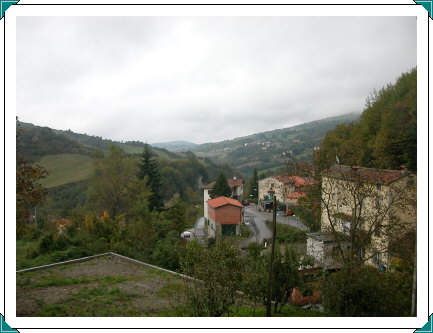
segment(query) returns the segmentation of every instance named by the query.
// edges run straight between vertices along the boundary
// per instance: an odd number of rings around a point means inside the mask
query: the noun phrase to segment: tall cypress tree
[[[254,169],[254,172],[249,184],[249,194],[253,196],[250,196],[255,199],[259,198],[258,197],[258,182],[259,178],[258,176],[257,169]]]
[[[144,150],[141,156],[139,167],[138,176],[140,180],[147,176],[148,178],[148,183],[152,192],[149,201],[149,206],[150,210],[159,210],[163,207],[161,195],[160,193],[161,189],[161,179],[159,171],[159,166],[157,161],[148,144],[145,144]]]
[[[218,177],[215,184],[209,194],[212,199],[221,196],[230,197],[232,193],[232,191],[228,183],[226,176],[221,172]]]

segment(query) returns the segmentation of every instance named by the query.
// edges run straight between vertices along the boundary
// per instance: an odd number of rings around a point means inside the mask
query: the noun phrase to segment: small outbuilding
[[[213,199],[207,201],[208,213],[208,237],[216,237],[230,235],[239,235],[241,231],[241,224],[243,217],[243,205],[237,200],[225,197],[224,196]]]

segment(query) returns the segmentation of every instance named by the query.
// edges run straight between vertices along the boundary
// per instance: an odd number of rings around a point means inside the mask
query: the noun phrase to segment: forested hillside
[[[68,212],[87,203],[88,182],[95,172],[94,165],[96,161],[100,160],[109,153],[110,146],[115,144],[126,153],[126,158],[130,160],[132,165],[138,165],[140,156],[146,144],[137,141],[121,142],[116,142],[85,134],[78,134],[71,131],[62,131],[33,125],[28,123],[18,122],[17,129],[20,133],[20,139],[17,149],[24,159],[34,164],[44,167],[48,172],[48,176],[40,181],[48,194],[45,206],[52,211]],[[217,164],[207,158],[197,158],[192,152],[174,153],[162,148],[151,147],[151,151],[158,164],[161,181],[161,194],[163,202],[169,202],[175,195],[179,195],[185,202],[196,203],[202,202],[201,185],[215,179],[220,172],[224,172],[228,177],[242,176],[230,168],[227,164],[223,165]]]
[[[37,126],[30,123],[19,122],[19,125],[22,130],[21,139],[21,151],[24,157],[30,161],[36,161],[42,156],[47,155],[66,154],[70,153],[75,154],[85,154],[90,155],[98,151],[107,152],[111,144],[116,143],[121,149],[130,154],[138,154],[142,152],[145,144],[139,141],[131,141],[119,142],[92,135],[76,133],[69,130],[66,131],[53,129],[46,127]],[[163,148],[154,147],[154,152],[162,158],[173,159],[181,158],[180,156]]]
[[[326,135],[315,157],[315,161],[319,168],[322,169],[336,162],[336,157],[343,164],[390,169],[399,169],[403,164],[416,173],[417,163],[417,71],[414,69],[409,72],[402,74],[394,84],[389,84],[379,91],[375,91],[366,99],[366,106],[358,122],[338,125]]]
[[[359,118],[359,114],[355,113],[350,113],[341,116],[333,117],[306,123],[288,128],[279,129],[215,143],[208,143],[197,146],[191,149],[199,156],[205,156],[211,158],[218,163],[227,163],[241,173],[248,177],[252,175],[254,169],[261,171],[282,166],[288,161],[288,153],[293,158],[300,160],[312,160],[314,148],[319,146],[322,139],[328,131],[332,129],[338,124],[351,122]]]

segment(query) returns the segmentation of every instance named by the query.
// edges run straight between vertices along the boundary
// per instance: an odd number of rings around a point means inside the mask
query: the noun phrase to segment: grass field
[[[44,167],[49,173],[48,177],[42,180],[41,181],[42,186],[46,188],[51,188],[70,183],[87,179],[92,174],[92,160],[89,156],[77,154],[61,154],[57,155],[48,155],[43,157],[36,163]]]

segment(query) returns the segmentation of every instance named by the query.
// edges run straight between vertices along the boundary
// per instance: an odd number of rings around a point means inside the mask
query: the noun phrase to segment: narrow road
[[[272,220],[272,213],[260,211],[257,210],[257,206],[252,205],[244,207],[244,221],[250,222],[249,227],[252,232],[250,237],[241,243],[240,248],[246,248],[250,242],[262,243],[264,239],[271,238],[272,236],[272,232],[270,228],[266,225],[266,220]],[[294,216],[291,217],[277,216],[277,223],[288,225],[299,229],[304,231],[308,231],[308,227],[304,225],[298,217]]]

